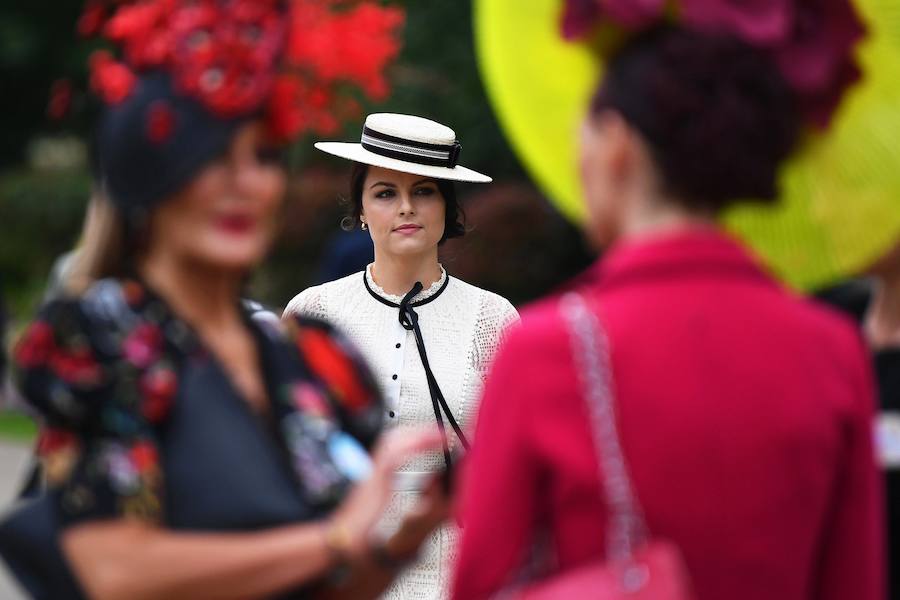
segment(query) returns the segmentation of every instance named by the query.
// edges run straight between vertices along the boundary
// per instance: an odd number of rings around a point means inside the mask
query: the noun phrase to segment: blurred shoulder
[[[326,319],[328,315],[330,299],[357,291],[363,287],[361,283],[364,273],[361,271],[336,280],[309,287],[299,293],[290,300],[283,313],[283,318],[293,315],[306,316],[321,319]]]
[[[374,378],[364,359],[352,342],[326,321],[299,315],[288,315],[281,321],[286,337],[294,346],[310,374],[324,384],[345,430],[352,434],[368,448],[373,444],[381,430],[384,411],[383,400]]]
[[[26,401],[52,422],[77,425],[111,399],[110,392],[114,388],[120,393],[126,388],[133,391],[134,385],[123,386],[121,382],[135,382],[140,373],[169,362],[164,324],[153,318],[159,312],[140,283],[126,280],[106,279],[95,283],[81,295],[58,297],[44,304],[33,321],[26,329],[16,345],[13,356],[17,382]]]
[[[111,334],[128,332],[145,317],[144,313],[152,312],[153,307],[148,305],[148,295],[146,289],[136,281],[109,278],[97,281],[80,295],[62,295],[45,302],[31,325],[39,330],[49,328],[59,340],[69,340],[84,345],[93,345],[109,354],[112,346],[104,343],[104,338]]]
[[[519,321],[520,317],[518,311],[509,300],[498,294],[451,276],[451,282],[467,300],[478,307],[481,319],[485,319],[493,321],[499,321],[506,325]]]

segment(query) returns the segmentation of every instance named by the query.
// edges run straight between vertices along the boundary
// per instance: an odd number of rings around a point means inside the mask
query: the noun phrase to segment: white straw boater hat
[[[365,122],[360,143],[336,142],[316,142],[315,147],[324,152],[361,163],[438,179],[480,183],[492,182],[492,178],[457,164],[461,148],[453,130],[439,123],[417,116],[389,113],[370,114]]]

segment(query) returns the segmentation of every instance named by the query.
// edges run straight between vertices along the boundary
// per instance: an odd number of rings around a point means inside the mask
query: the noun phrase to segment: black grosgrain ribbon
[[[418,321],[418,316],[414,308],[431,302],[445,290],[449,282],[449,277],[446,277],[444,282],[438,291],[428,298],[416,302],[412,299],[422,291],[423,287],[422,282],[416,282],[412,288],[404,297],[399,305],[383,298],[372,290],[364,276],[364,281],[366,288],[372,296],[382,303],[399,309],[399,321],[406,330],[413,331],[419,355],[424,368],[437,424],[442,435],[444,457],[447,468],[451,467],[452,461],[444,421],[444,415],[450,424],[464,448],[468,450],[470,446],[466,437],[449,407],[432,371],[428,358],[423,337]]]
[[[457,164],[461,150],[461,145],[457,140],[450,144],[434,144],[407,139],[382,133],[365,126],[361,138],[361,144],[363,148],[369,151],[386,157],[419,164],[449,168],[454,168]]]

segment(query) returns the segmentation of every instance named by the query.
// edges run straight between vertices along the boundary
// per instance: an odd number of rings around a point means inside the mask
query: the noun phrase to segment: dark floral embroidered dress
[[[342,338],[324,323],[302,319],[283,324],[253,317],[249,308],[242,309],[255,338],[269,399],[267,414],[256,414],[240,396],[220,364],[186,323],[175,316],[161,299],[137,281],[102,280],[80,298],[59,300],[46,305],[17,346],[14,357],[23,394],[44,420],[39,448],[50,493],[56,494],[62,523],[120,516],[140,518],[177,530],[247,530],[316,518],[329,512],[368,466],[365,450],[380,432],[383,404],[365,367]]]

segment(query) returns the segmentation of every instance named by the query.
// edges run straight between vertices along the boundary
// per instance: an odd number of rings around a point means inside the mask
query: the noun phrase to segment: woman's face
[[[160,243],[183,259],[228,270],[247,271],[263,259],[273,238],[277,214],[285,192],[286,176],[265,138],[263,125],[251,122],[239,129],[233,138],[229,148],[222,156],[208,164],[186,187],[153,212],[150,229],[151,250]]]
[[[445,228],[445,201],[434,179],[373,166],[368,171],[362,190],[362,211],[361,218],[368,226],[377,254],[396,255],[415,255],[436,250]]]

